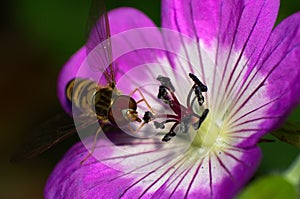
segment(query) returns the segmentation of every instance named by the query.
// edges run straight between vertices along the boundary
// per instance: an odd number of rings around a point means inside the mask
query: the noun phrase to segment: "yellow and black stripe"
[[[108,86],[104,87],[100,87],[98,84],[93,81],[88,79],[76,78],[69,82],[66,88],[66,96],[69,101],[73,103],[74,106],[80,110],[85,113],[96,113],[98,117],[100,117],[103,119],[107,119],[108,111],[112,103],[113,99],[112,100],[113,94],[113,90],[112,88]]]

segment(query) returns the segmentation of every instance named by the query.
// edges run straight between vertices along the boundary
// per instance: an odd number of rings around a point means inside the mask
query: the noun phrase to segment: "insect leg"
[[[133,128],[129,125],[131,124],[128,124],[128,127],[131,133],[134,134],[138,132],[146,123],[143,122],[136,130],[132,129]]]
[[[140,96],[141,94],[142,99],[141,99],[136,102],[137,104],[144,101],[147,106],[152,113],[154,113],[154,112],[152,108],[148,102],[139,88],[137,88],[131,92],[129,96],[132,96],[135,92],[139,92]]]
[[[92,148],[88,155],[79,163],[82,164],[93,154],[93,153],[95,149],[97,140],[97,137],[101,131],[104,126],[104,125],[101,124],[96,133],[94,137]]]

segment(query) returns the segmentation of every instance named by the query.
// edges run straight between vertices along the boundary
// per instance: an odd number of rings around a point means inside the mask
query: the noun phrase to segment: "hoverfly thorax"
[[[93,103],[91,106],[94,106],[95,110],[95,113],[100,120],[107,119],[107,114],[108,116],[109,109],[112,104],[113,100],[115,97],[116,93],[113,93],[116,91],[110,87],[103,87],[98,89],[97,90],[92,98],[94,98]]]

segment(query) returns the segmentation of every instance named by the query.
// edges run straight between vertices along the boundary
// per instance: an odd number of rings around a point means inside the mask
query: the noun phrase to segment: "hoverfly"
[[[116,87],[116,80],[114,70],[114,63],[112,59],[112,49],[110,41],[110,29],[109,22],[104,0],[92,0],[91,10],[88,23],[89,35],[86,45],[87,51],[87,55],[98,45],[105,41],[105,46],[101,46],[103,55],[101,55],[109,65],[106,69],[105,66],[97,66],[104,76],[107,83],[106,85],[100,85],[94,81],[89,79],[76,77],[68,82],[65,88],[65,94],[67,99],[75,108],[79,110],[82,117],[82,123],[76,128],[87,128],[93,125],[100,125],[101,128],[96,132],[95,139],[96,141],[97,136],[106,125],[118,126],[127,125],[132,122],[141,122],[137,112],[137,105],[144,101],[151,111],[152,109],[140,90],[137,88],[128,95],[123,95]],[[61,127],[67,116],[68,115],[64,114],[56,116],[53,120],[47,122],[40,127],[44,129],[49,128],[46,131],[39,129],[41,132],[28,142],[31,143],[26,144],[26,148],[19,154],[12,158],[12,160],[29,159],[42,153],[50,148],[54,145],[62,141],[77,132],[74,123],[62,127],[52,131],[53,127],[52,126],[59,124]],[[131,97],[135,92],[139,92],[141,97],[142,98],[137,101]],[[95,146],[95,140],[90,153],[82,162],[84,162],[93,152]],[[90,37],[91,31],[95,31],[94,37]],[[97,122],[96,120],[87,117],[97,117]],[[70,124],[70,117],[68,120]]]

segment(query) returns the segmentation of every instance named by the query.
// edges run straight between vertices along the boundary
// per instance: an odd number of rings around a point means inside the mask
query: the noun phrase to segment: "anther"
[[[173,131],[171,131],[165,135],[162,140],[162,141],[167,142],[170,140],[171,140],[172,137],[176,136],[176,133]]]
[[[171,82],[170,78],[163,76],[159,75],[157,79],[162,84],[159,86],[159,90],[157,98],[162,100],[164,103],[168,104],[174,113],[175,114],[168,114],[167,119],[161,122],[154,121],[156,119],[164,117],[160,115],[153,115],[151,112],[147,111],[143,117],[144,123],[149,123],[147,122],[153,121],[155,128],[158,129],[165,129],[165,124],[172,122],[173,124],[168,132],[162,139],[163,142],[167,142],[172,139],[172,137],[176,136],[176,133],[188,133],[190,125],[196,130],[198,130],[203,122],[207,116],[209,111],[208,109],[204,109],[201,115],[194,112],[193,107],[196,100],[199,106],[203,108],[204,99],[203,92],[207,92],[207,86],[202,83],[193,73],[189,73],[189,77],[194,81],[194,83],[189,92],[186,102],[186,106],[182,105],[175,95],[175,89]],[[191,124],[194,118],[198,119],[198,121]],[[191,100],[192,93],[196,96]]]
[[[195,83],[195,84],[199,86],[201,90],[201,92],[207,92],[207,86],[202,83],[194,74],[190,73],[189,72],[189,76]]]
[[[161,85],[166,87],[168,88],[173,92],[175,92],[175,89],[170,80],[170,78],[160,75],[157,77],[157,80],[161,82]]]
[[[205,109],[201,116],[200,116],[198,121],[193,124],[193,128],[196,130],[198,130],[203,122],[207,116],[209,112],[209,109]]]
[[[154,117],[154,116],[150,111],[146,111],[142,119],[143,119],[144,123],[149,123]]]
[[[159,87],[159,91],[157,96],[159,100],[160,99],[163,100],[164,103],[169,104],[171,103],[172,99],[170,95],[168,93],[168,88],[166,86],[162,85]]]
[[[154,121],[154,125],[156,129],[164,129],[165,127],[164,122],[160,122]]]
[[[195,90],[195,95],[197,96],[197,100],[199,105],[202,106],[204,102],[204,98],[202,94],[201,89],[199,86],[196,86],[194,92]]]

